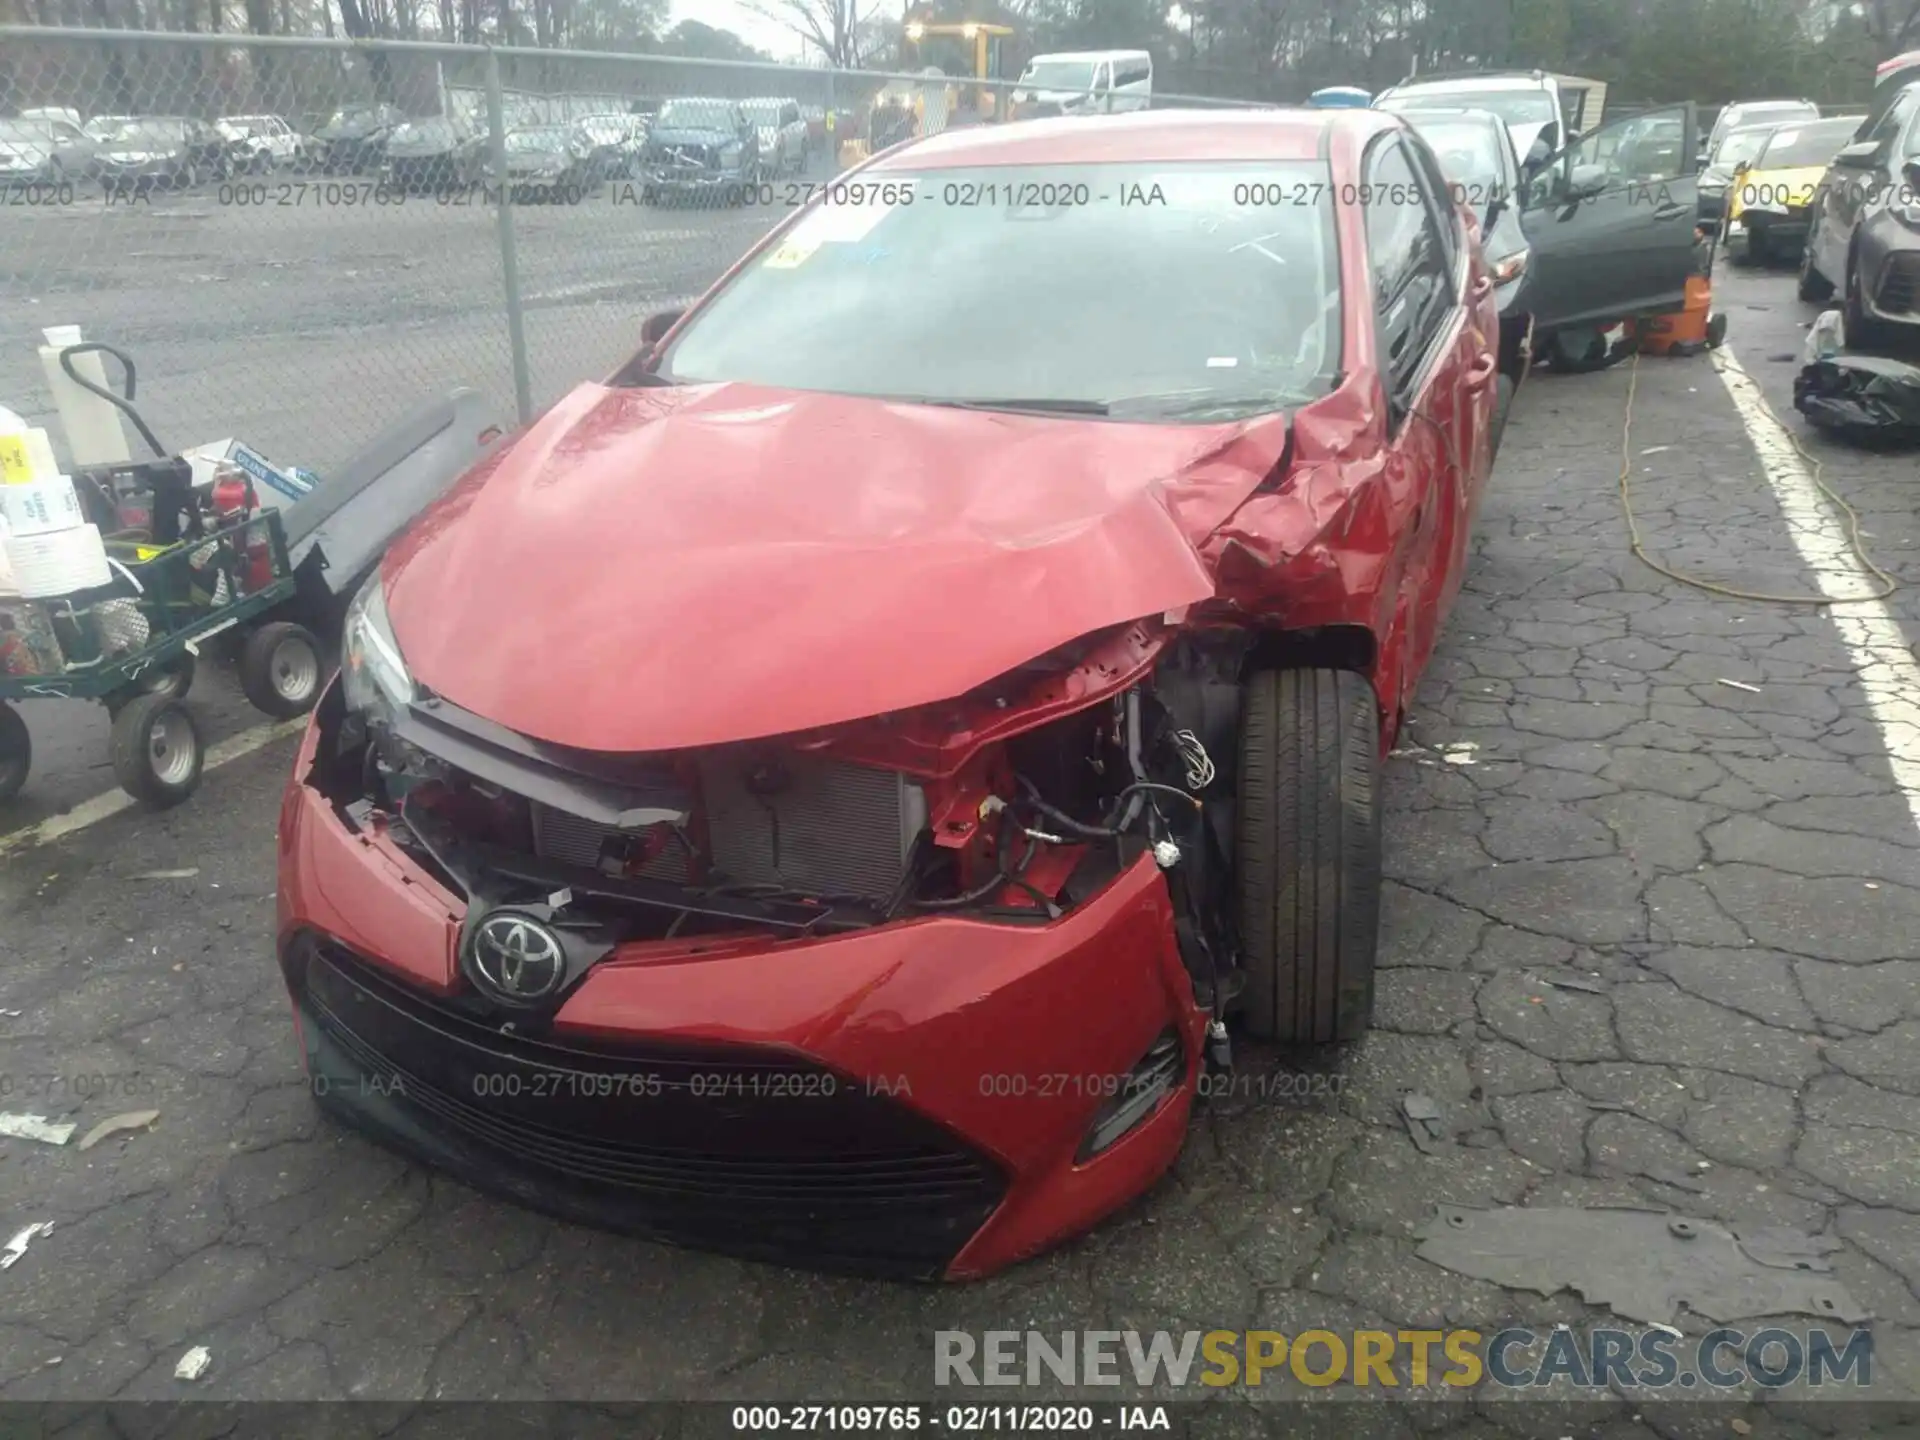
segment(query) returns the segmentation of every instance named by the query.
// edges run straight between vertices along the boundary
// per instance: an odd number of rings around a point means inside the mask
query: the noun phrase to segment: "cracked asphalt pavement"
[[[275,809],[293,747],[286,741],[212,774],[193,803],[162,817],[126,813],[0,863],[0,1055],[17,1093],[3,1105],[91,1124],[118,1111],[158,1108],[157,1127],[83,1151],[14,1139],[0,1144],[0,1218],[55,1223],[0,1280],[0,1396],[9,1399],[931,1399],[935,1330],[1596,1326],[1608,1317],[1573,1296],[1509,1291],[1417,1258],[1410,1232],[1436,1204],[1652,1205],[1733,1224],[1785,1224],[1838,1237],[1834,1277],[1874,1313],[1874,1397],[1913,1399],[1920,1375],[1920,834],[1840,631],[1827,613],[1725,599],[1667,580],[1630,557],[1617,486],[1629,368],[1583,377],[1538,376],[1522,395],[1474,539],[1471,568],[1387,780],[1387,875],[1376,1031],[1345,1055],[1325,1060],[1239,1046],[1251,1072],[1318,1066],[1339,1078],[1297,1103],[1239,1098],[1203,1112],[1171,1177],[1091,1235],[983,1284],[935,1289],[833,1279],[668,1249],[555,1224],[415,1168],[320,1120],[304,1088],[272,950]],[[1640,362],[1631,438],[1634,501],[1648,549],[1664,562],[1733,585],[1797,591],[1812,584],[1727,391],[1707,358]],[[1788,407],[1805,310],[1775,273],[1718,280],[1737,357],[1862,516],[1874,557],[1905,583],[1918,579],[1912,457],[1864,456],[1819,443]],[[1637,1394],[1591,1415],[1606,1436],[1878,1434],[1857,1413],[1792,1390],[1739,1395],[1748,1419]],[[1496,1403],[1373,1404],[1341,1388],[1286,1433],[1524,1435]],[[1443,1142],[1423,1154],[1399,1112],[1410,1091],[1437,1103]],[[1250,1393],[1227,1389],[1205,1411],[1227,1431],[1259,1428]],[[20,1096],[33,1075],[104,1077],[105,1093]],[[1887,603],[1908,642],[1920,634],[1920,596],[1905,588]],[[190,1387],[172,1375],[190,1345],[208,1346],[213,1366]],[[193,867],[190,879],[135,879],[145,871]]]

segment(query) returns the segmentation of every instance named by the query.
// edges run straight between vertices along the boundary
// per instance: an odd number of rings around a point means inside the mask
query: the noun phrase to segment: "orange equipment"
[[[1696,268],[1685,284],[1683,307],[1677,311],[1627,322],[1628,338],[1641,354],[1676,356],[1694,355],[1723,343],[1727,326],[1726,314],[1711,309],[1711,272],[1714,244],[1703,234],[1696,249]]]

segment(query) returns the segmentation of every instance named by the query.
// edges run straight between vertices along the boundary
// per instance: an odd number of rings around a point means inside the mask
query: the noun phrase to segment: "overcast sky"
[[[736,0],[676,0],[671,9],[673,22],[690,18],[720,29],[731,30],[753,45],[781,61],[802,59],[804,46],[791,29],[777,22],[767,20]]]

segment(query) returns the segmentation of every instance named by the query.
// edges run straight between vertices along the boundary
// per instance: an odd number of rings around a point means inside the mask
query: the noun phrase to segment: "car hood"
[[[1741,176],[1739,185],[1733,188],[1730,199],[1731,213],[1735,215],[1749,211],[1784,213],[1790,205],[1803,205],[1809,203],[1828,167],[1812,166],[1761,171],[1749,170]]]
[[[650,143],[663,147],[690,145],[697,146],[722,146],[736,141],[737,137],[730,131],[719,128],[698,128],[677,127],[670,129],[657,129],[650,132],[647,138]]]
[[[134,142],[104,146],[99,149],[98,154],[106,159],[122,161],[140,161],[152,158],[171,158],[184,152],[186,147],[178,142]]]
[[[636,752],[719,744],[843,723],[950,699],[1087,633],[1207,600],[1215,584],[1196,547],[1270,476],[1286,451],[1286,415],[1224,425],[1168,426],[992,413],[730,384],[638,389],[583,385],[463,480],[396,545],[384,569],[393,632],[417,681],[456,704],[536,739],[592,750]]]

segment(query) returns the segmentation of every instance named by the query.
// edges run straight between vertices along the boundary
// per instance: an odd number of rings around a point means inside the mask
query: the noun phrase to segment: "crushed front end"
[[[355,603],[345,664],[306,735],[281,815],[279,947],[318,1101],[376,1138],[498,1194],[579,1222],[786,1263],[921,1278],[978,1277],[1084,1229],[1158,1179],[1180,1151],[1199,1074],[1233,984],[1229,855],[1238,645],[1143,621],[1096,634],[948,703],[800,735],[645,756],[576,752],[507,731],[412,683],[385,628],[376,583]]]

